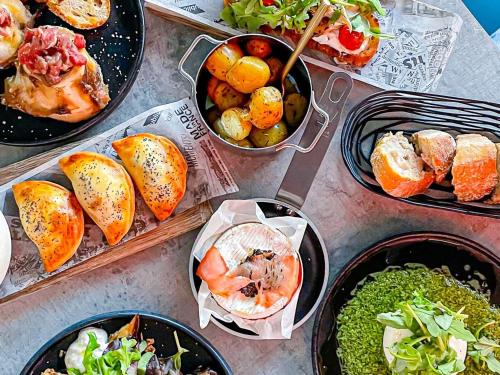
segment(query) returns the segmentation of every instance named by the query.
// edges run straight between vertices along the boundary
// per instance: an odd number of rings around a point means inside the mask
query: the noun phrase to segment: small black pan
[[[46,7],[31,0],[27,4],[32,13],[38,12],[35,22],[35,27],[43,25],[55,25],[65,27],[83,35],[86,40],[88,53],[94,57],[101,67],[105,83],[108,84],[111,101],[104,109],[95,116],[87,120],[76,123],[68,123],[46,118],[34,117],[0,104],[0,144],[4,144],[16,146],[37,146],[55,143],[77,135],[99,123],[112,113],[129,92],[137,76],[142,61],[145,41],[145,33],[143,9],[140,0],[112,0],[110,17],[106,24],[96,29],[90,30],[79,30],[71,27],[59,18],[52,14]],[[4,79],[15,74],[15,67],[0,71],[0,94],[4,92]]]
[[[329,265],[327,252],[323,239],[311,220],[300,210],[302,206],[319,167],[332,139],[340,119],[340,115],[352,87],[352,80],[346,73],[335,73],[330,76],[323,94],[318,102],[323,108],[327,109],[330,120],[328,127],[323,136],[312,151],[308,153],[295,153],[275,199],[258,198],[254,199],[267,217],[288,216],[296,216],[304,218],[308,224],[299,252],[303,266],[303,284],[299,297],[295,316],[294,329],[298,328],[310,318],[316,310],[324,294],[328,280]],[[227,323],[212,317],[212,321],[218,326],[228,332],[237,336],[249,339],[260,339],[255,333],[242,329],[233,323]],[[190,281],[195,299],[202,281],[195,273],[199,263],[191,253],[189,268]],[[309,144],[318,132],[313,125],[321,123],[319,115],[310,122],[301,139],[301,144]],[[200,232],[200,236],[205,227]]]
[[[130,322],[134,315],[139,314],[140,324],[139,330],[145,338],[154,338],[155,342],[156,354],[161,357],[167,357],[176,353],[176,346],[173,333],[177,332],[181,346],[190,351],[182,355],[182,370],[185,374],[193,371],[199,366],[208,366],[220,375],[232,375],[233,373],[229,366],[216,349],[205,339],[199,334],[184,324],[170,318],[157,314],[140,311],[129,310],[125,311],[113,312],[98,315],[81,321],[65,329],[50,340],[39,350],[32,357],[21,372],[21,375],[39,375],[46,369],[50,368],[61,371],[65,369],[64,360],[60,355],[60,351],[65,351],[77,337],[80,330],[87,327],[95,327],[103,329],[110,334],[116,331],[124,325]]]
[[[485,277],[482,285],[491,292],[490,302],[496,305],[500,304],[500,258],[480,245],[468,239],[448,234],[432,232],[416,232],[393,237],[378,243],[374,245],[350,261],[338,275],[318,311],[313,329],[312,344],[312,356],[314,375],[321,375],[332,374],[337,375],[342,374],[341,365],[336,353],[338,347],[336,338],[337,334],[336,318],[342,308],[352,297],[351,293],[359,283],[370,274],[382,271],[391,266],[402,266],[413,263],[422,264],[432,269],[445,265],[449,267],[452,275],[457,279],[464,282],[478,277],[474,273],[478,272]]]

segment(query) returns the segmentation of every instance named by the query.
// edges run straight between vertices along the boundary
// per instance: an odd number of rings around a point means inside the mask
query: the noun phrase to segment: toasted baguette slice
[[[47,0],[47,5],[50,11],[72,26],[79,29],[94,29],[106,23],[110,15],[110,11],[111,7],[110,0]]]
[[[499,177],[499,179],[495,188],[490,198],[486,203],[495,204],[500,204],[500,143],[496,143],[495,145],[497,149],[497,173]]]
[[[438,183],[442,182],[451,168],[456,149],[456,143],[453,137],[449,134],[442,131],[429,129],[420,131],[414,134],[412,138],[417,153],[427,165],[433,169],[436,175],[436,182]]]
[[[498,181],[498,175],[496,167],[497,153],[497,149],[492,141],[482,135],[476,134],[467,134],[457,136],[457,146],[452,169],[452,183],[454,187],[454,193],[459,201],[472,201],[481,199],[492,192]]]
[[[434,181],[434,173],[431,171],[425,171],[423,161],[415,152],[410,142],[399,132],[396,134],[388,133],[378,140],[370,159],[375,177],[385,192],[395,197],[410,197],[410,196],[423,193]]]

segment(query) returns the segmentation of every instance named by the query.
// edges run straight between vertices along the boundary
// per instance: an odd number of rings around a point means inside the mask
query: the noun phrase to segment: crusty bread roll
[[[375,177],[385,192],[396,197],[407,197],[424,192],[434,181],[434,173],[431,171],[425,171],[422,159],[416,154],[412,145],[399,131],[395,135],[391,133],[385,134],[382,138],[378,140],[370,159]]]
[[[72,26],[79,29],[94,29],[106,23],[109,18],[111,9],[111,4],[110,0],[45,0],[50,11]]]
[[[420,131],[414,134],[412,138],[417,153],[427,165],[433,169],[436,175],[435,179],[437,183],[442,182],[451,168],[456,149],[456,143],[453,137],[448,133],[438,130],[429,129]]]
[[[496,143],[495,145],[497,149],[497,173],[499,177],[499,179],[495,188],[490,198],[486,203],[495,204],[500,204],[500,143]]]
[[[492,141],[482,135],[476,134],[457,135],[457,146],[452,168],[452,183],[454,187],[454,193],[459,201],[472,201],[481,199],[492,192],[498,181],[498,175],[496,167],[497,153],[497,149]]]

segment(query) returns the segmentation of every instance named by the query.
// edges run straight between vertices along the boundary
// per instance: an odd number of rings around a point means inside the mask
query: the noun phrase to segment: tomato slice
[[[361,47],[364,40],[364,36],[363,33],[355,31],[351,31],[347,25],[343,25],[339,30],[339,42],[345,47],[350,50],[355,50]]]

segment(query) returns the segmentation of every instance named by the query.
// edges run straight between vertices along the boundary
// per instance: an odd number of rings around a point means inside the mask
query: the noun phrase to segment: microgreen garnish
[[[481,334],[484,329],[497,323],[498,322],[493,321],[487,323],[482,326],[475,332],[476,342],[469,346],[468,354],[473,360],[476,365],[481,368],[487,367],[492,372],[500,374],[500,363],[495,356],[495,350],[500,348],[500,345],[495,341]]]
[[[468,316],[462,313],[463,309],[455,312],[439,302],[435,303],[424,297],[421,293],[415,292],[413,296],[413,300],[400,303],[397,311],[379,314],[376,319],[384,325],[397,329],[406,329],[412,332],[411,336],[403,339],[392,346],[389,350],[395,359],[389,364],[393,374],[419,374],[424,373],[444,375],[450,375],[465,370],[465,365],[462,359],[457,358],[457,352],[449,345],[451,338],[471,342],[477,342],[476,338],[465,326],[464,321]]]

